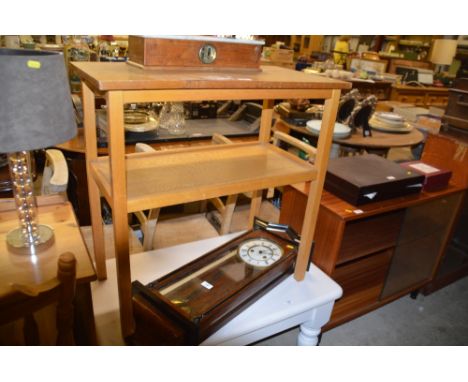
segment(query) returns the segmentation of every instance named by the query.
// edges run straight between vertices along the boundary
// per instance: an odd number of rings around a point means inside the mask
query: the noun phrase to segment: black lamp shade
[[[29,50],[0,49],[0,152],[4,153],[33,150],[44,148],[67,141],[76,135],[77,129],[64,58],[61,53]]]

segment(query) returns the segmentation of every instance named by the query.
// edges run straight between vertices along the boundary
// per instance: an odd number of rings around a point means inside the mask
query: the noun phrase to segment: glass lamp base
[[[38,249],[42,247],[50,244],[53,242],[54,234],[53,229],[46,225],[37,225],[37,230],[38,236],[37,243],[29,244],[27,239],[25,239],[24,235],[21,228],[14,229],[7,234],[7,241],[8,245],[14,248],[28,248],[32,246]]]

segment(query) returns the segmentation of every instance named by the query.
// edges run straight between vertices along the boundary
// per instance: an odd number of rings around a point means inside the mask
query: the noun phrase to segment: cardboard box
[[[441,117],[429,114],[421,114],[423,115],[418,115],[414,126],[420,129],[423,129],[432,134],[438,134],[440,130],[442,123]]]
[[[445,188],[448,184],[452,174],[453,173],[449,170],[437,168],[431,165],[425,163],[421,161],[413,161],[409,162],[406,162],[399,164],[404,168],[408,170],[425,176],[423,190],[430,192],[439,190]]]
[[[281,49],[274,47],[264,47],[262,52],[262,56],[264,60],[267,60],[275,62],[292,63],[294,58],[294,51],[289,49]]]

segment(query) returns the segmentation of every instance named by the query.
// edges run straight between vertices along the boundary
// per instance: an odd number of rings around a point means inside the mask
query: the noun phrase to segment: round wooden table
[[[388,133],[372,130],[372,137],[364,137],[362,133],[362,129],[358,128],[356,132],[349,137],[344,139],[333,139],[333,142],[340,145],[340,151],[343,156],[349,153],[360,153],[365,152],[377,154],[386,157],[390,148],[405,147],[412,147],[421,143],[424,139],[424,135],[418,129],[414,128],[408,133]],[[288,133],[293,131],[316,138],[317,136],[304,127],[292,125],[280,119],[275,123],[274,129]]]
[[[374,153],[386,157],[388,153],[389,149],[400,147],[412,147],[421,143],[424,139],[424,134],[415,128],[408,133],[388,133],[372,130],[372,137],[364,137],[360,128],[358,128],[356,132],[346,139],[334,139],[334,142],[340,145],[344,151],[355,151],[360,152],[365,151],[369,153]]]

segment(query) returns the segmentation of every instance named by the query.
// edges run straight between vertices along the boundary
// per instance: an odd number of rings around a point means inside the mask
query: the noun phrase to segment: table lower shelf
[[[315,180],[318,172],[314,166],[270,144],[253,142],[225,145],[216,145],[186,149],[134,154],[127,155],[126,163],[127,211],[129,212],[202,200],[221,195],[227,195],[301,182]],[[106,198],[111,206],[113,205],[112,180],[109,157],[99,157],[91,163],[92,172],[101,192]]]

